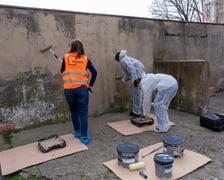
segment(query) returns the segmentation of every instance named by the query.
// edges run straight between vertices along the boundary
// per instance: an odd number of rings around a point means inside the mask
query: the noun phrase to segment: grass
[[[5,144],[11,145],[10,146],[11,149],[13,147],[12,143],[12,139],[13,137],[12,133],[17,133],[21,130],[18,129],[13,131],[8,131],[1,136],[3,137]]]
[[[41,177],[30,175],[28,177],[24,177],[19,174],[20,173],[16,173],[14,174],[9,176],[9,180],[41,180]]]
[[[3,137],[5,144],[9,144],[12,149],[12,137],[13,139],[12,132],[11,131],[7,131],[7,132],[3,134]]]

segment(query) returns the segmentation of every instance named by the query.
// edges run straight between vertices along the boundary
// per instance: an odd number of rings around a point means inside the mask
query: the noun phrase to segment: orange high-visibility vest
[[[76,53],[66,53],[64,57],[65,66],[65,70],[62,75],[64,77],[62,77],[64,85],[64,89],[70,89],[79,87],[83,85],[87,87],[89,87],[88,81],[89,79],[90,73],[88,73],[87,69],[88,57],[84,55],[83,55],[79,58],[76,57]]]

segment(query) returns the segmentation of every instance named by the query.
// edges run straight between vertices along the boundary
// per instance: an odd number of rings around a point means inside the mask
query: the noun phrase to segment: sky
[[[122,15],[128,16],[145,17],[150,17],[150,9],[151,1],[153,0],[0,0],[0,5],[12,5],[26,7],[45,8],[50,9],[65,10],[83,12],[97,13],[101,14]]]

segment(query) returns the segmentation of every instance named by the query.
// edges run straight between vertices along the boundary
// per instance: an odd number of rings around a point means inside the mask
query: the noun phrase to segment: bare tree
[[[187,21],[202,22],[202,16],[203,18],[202,9],[201,11],[204,0],[153,0],[152,5],[152,16],[156,18],[165,19],[170,19],[174,20]]]

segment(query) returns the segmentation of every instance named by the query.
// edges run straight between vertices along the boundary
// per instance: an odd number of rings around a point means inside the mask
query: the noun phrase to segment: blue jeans
[[[66,89],[64,90],[64,94],[70,109],[73,126],[75,132],[81,132],[81,136],[83,137],[87,137],[88,125],[88,113],[89,95],[88,88],[84,86],[82,86],[77,88],[71,89]]]
[[[169,122],[168,109],[171,101],[174,97],[176,94],[178,89],[178,85],[175,85],[167,89],[157,92],[154,102],[154,110],[157,117],[157,127],[162,130],[168,130],[170,127]]]

